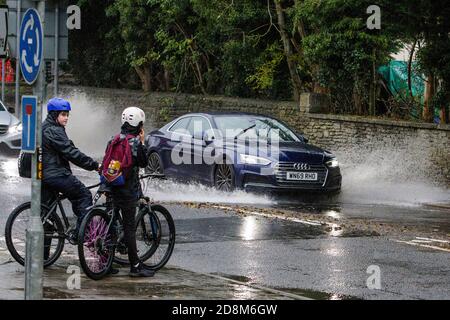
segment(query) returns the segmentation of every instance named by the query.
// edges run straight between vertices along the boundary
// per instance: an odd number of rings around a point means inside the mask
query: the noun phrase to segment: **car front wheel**
[[[214,185],[218,190],[225,191],[231,191],[235,189],[235,178],[234,169],[232,165],[226,164],[220,164],[216,166],[216,167],[214,175]]]
[[[161,158],[160,157],[157,152],[152,152],[149,156],[148,166],[146,168],[146,173],[149,174],[164,174],[164,172]]]

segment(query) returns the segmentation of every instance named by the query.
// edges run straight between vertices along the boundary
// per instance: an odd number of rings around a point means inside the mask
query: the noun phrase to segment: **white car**
[[[11,109],[13,108],[7,109],[1,100],[0,102],[0,145],[5,145],[11,149],[21,149],[22,128],[22,124],[16,117],[9,112],[14,110]]]

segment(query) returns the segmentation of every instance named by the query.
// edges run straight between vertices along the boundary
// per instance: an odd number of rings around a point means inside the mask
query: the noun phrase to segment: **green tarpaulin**
[[[410,95],[408,84],[408,63],[404,61],[391,61],[388,65],[379,67],[378,71],[382,76],[386,82],[391,93],[395,98],[406,100]],[[416,71],[416,66],[413,62],[411,76],[411,87],[412,95],[418,98],[422,103],[419,105],[423,105],[424,93],[425,88],[423,76]],[[419,110],[411,110],[411,116],[418,118],[422,110]]]

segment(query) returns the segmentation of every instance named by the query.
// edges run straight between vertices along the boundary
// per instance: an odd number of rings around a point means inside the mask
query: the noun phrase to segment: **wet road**
[[[430,208],[419,205],[399,206],[385,204],[357,203],[337,199],[333,204],[304,203],[295,198],[276,198],[239,192],[223,194],[202,186],[188,186],[165,182],[151,184],[146,192],[156,200],[163,202],[174,215],[177,231],[177,243],[169,265],[193,272],[216,274],[251,285],[262,286],[315,298],[328,299],[358,298],[367,299],[450,299],[450,253],[446,246],[440,246],[434,240],[448,241],[450,213],[447,209]],[[30,182],[17,176],[16,157],[1,155],[0,160],[0,181],[2,188],[0,195],[0,234],[3,235],[4,224],[9,213],[16,205],[30,198]],[[370,266],[379,266],[381,290],[369,289],[366,280],[371,276],[366,272]],[[95,175],[77,170],[77,174],[87,184],[96,182]],[[384,226],[374,231],[361,225],[365,221],[371,225],[389,224],[390,228],[385,232]],[[347,233],[347,224],[352,224],[352,232]],[[430,238],[433,240],[419,240],[417,236]],[[210,203],[198,206],[194,203]],[[4,242],[0,240],[0,246],[4,247]],[[333,228],[332,222],[340,227]],[[245,292],[240,298],[246,299]],[[279,211],[287,211],[283,216]]]

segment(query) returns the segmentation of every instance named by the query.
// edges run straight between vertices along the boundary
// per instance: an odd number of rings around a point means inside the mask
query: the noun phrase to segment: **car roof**
[[[193,113],[189,113],[182,115],[182,117],[187,116],[205,116],[209,117],[222,116],[241,116],[245,115],[250,116],[255,116],[272,118],[271,116],[267,115],[254,113],[246,112],[227,112],[214,111],[210,112],[203,112]]]

